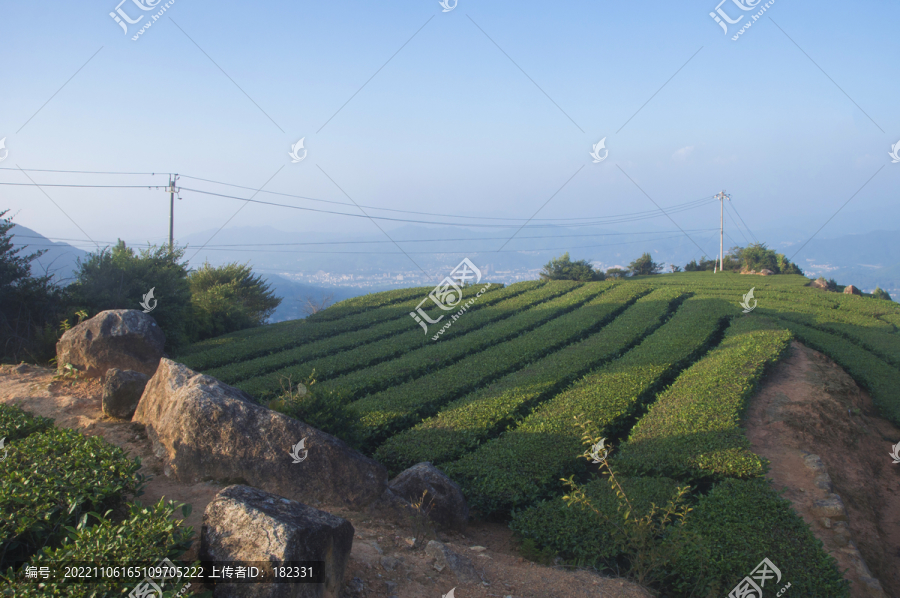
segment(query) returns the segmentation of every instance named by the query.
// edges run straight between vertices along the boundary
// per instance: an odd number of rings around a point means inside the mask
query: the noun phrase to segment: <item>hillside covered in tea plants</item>
[[[817,290],[801,275],[758,276],[696,271],[599,282],[538,281],[492,286],[476,298],[484,283],[466,288],[459,306],[476,299],[448,328],[449,315],[425,332],[410,315],[432,289],[416,287],[346,300],[305,320],[284,322],[226,335],[192,345],[173,358],[249,393],[260,403],[296,416],[345,440],[397,472],[423,460],[433,462],[461,486],[475,517],[508,521],[521,536],[575,564],[610,570],[647,570],[644,582],[685,597],[699,587],[724,595],[765,557],[778,565],[795,596],[848,596],[846,583],[803,521],[765,482],[766,462],[753,452],[740,424],[748,402],[767,369],[785,355],[792,338],[829,356],[869,392],[883,418],[900,425],[900,307],[888,300]],[[592,442],[605,437],[611,468],[629,509],[641,515],[677,496],[676,487],[687,487],[680,504],[693,510],[658,513],[647,535],[657,553],[638,542],[614,522],[623,518],[608,481],[590,476],[595,467],[584,455]],[[559,499],[575,487],[600,513]],[[656,569],[648,564],[659,552],[678,553]],[[745,314],[740,301],[753,287],[753,310]],[[430,318],[452,313],[432,308]]]

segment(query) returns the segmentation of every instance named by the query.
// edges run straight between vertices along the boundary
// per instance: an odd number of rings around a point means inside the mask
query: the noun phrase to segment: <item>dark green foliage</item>
[[[545,265],[539,276],[544,280],[571,280],[584,282],[604,280],[605,276],[602,272],[594,270],[590,263],[586,260],[571,261],[568,251],[564,255],[559,258],[555,258]]]
[[[537,546],[558,554],[575,566],[596,568],[609,571],[616,571],[617,560],[621,555],[615,526],[606,519],[582,505],[568,506],[561,497],[542,501],[531,507],[514,513],[510,527],[520,535],[533,541]],[[641,517],[650,511],[652,503],[662,507],[675,494],[678,484],[669,478],[618,478],[635,510],[635,516]],[[595,478],[582,488],[595,507],[612,520],[620,519],[616,494],[612,490],[606,478]]]
[[[629,270],[634,275],[646,275],[657,274],[661,272],[664,266],[663,264],[654,262],[651,255],[649,253],[645,253],[629,264]]]
[[[37,363],[46,363],[55,353],[55,344],[58,339],[57,324],[64,311],[64,296],[62,290],[52,282],[52,275],[32,276],[31,263],[45,252],[41,251],[26,255],[21,253],[27,246],[14,248],[10,231],[13,227],[12,217],[4,217],[9,211],[4,209],[0,214],[0,361],[17,362],[26,360]]]
[[[790,332],[774,327],[767,319],[751,316],[736,319],[729,328],[723,343],[682,373],[668,389],[659,396],[649,411],[632,429],[629,440],[622,448],[614,462],[625,475],[665,475],[693,483],[708,478],[739,477],[746,478],[764,474],[764,462],[750,450],[750,444],[739,424],[746,404],[767,366],[777,361],[786,351],[791,339]]]
[[[685,265],[684,270],[686,272],[708,271],[712,271],[716,268],[717,260],[706,259],[705,256],[701,258],[699,264],[695,259]]]
[[[606,272],[606,276],[613,279],[617,280],[622,279],[626,277],[628,273],[628,269],[616,268],[609,268]]]
[[[784,254],[780,254],[770,249],[763,243],[754,243],[742,248],[737,246],[730,249],[729,254],[726,258],[725,269],[735,269],[735,265],[746,270],[753,270],[757,272],[767,269],[777,274],[803,274],[800,268],[795,264],[789,261]],[[732,263],[729,265],[729,258]]]
[[[879,287],[876,287],[872,294],[873,298],[885,300],[890,301],[892,300],[889,294],[885,291]]]
[[[192,315],[189,331],[192,340],[200,340],[264,324],[281,302],[281,298],[275,297],[268,284],[258,275],[254,275],[249,265],[245,264],[231,263],[214,268],[206,261],[200,268],[191,272],[188,279],[191,296]]]
[[[764,588],[766,596],[773,595],[788,583],[792,584],[787,595],[808,597],[845,598],[849,596],[849,583],[843,579],[836,562],[823,548],[804,521],[794,511],[790,502],[781,497],[769,487],[767,480],[759,478],[747,481],[731,479],[721,483],[699,501],[687,520],[684,532],[698,535],[703,541],[688,546],[681,551],[668,579],[665,595],[677,598],[692,596],[725,596],[766,557],[782,572],[781,582],[770,589],[771,580]],[[676,531],[672,540],[676,540],[680,531]]]
[[[7,443],[24,438],[34,433],[43,431],[49,428],[53,425],[53,420],[40,416],[36,416],[23,410],[17,406],[0,404],[0,439],[5,438]]]
[[[89,255],[84,262],[80,262],[75,282],[69,287],[74,307],[86,309],[92,317],[101,311],[113,309],[139,309],[143,296],[154,287],[154,298],[159,302],[151,314],[165,334],[167,348],[176,348],[189,342],[187,326],[191,316],[191,291],[188,281],[187,265],[180,262],[184,254],[184,248],[175,248],[171,253],[167,247],[152,246],[137,253],[121,241],[111,249],[107,248]]]
[[[84,513],[116,507],[127,495],[138,491],[140,461],[129,461],[126,451],[107,443],[100,437],[86,437],[72,430],[50,428],[39,433],[33,433],[8,445],[10,453],[4,462],[0,482],[0,571],[11,561],[26,558],[45,546],[56,546],[66,535],[66,526],[75,525]]]
[[[123,566],[154,566],[167,557],[178,567],[199,566],[199,560],[192,564],[175,561],[190,546],[193,533],[192,527],[181,527],[180,522],[172,516],[179,506],[161,499],[157,504],[145,507],[138,503],[129,505],[129,514],[121,521],[115,521],[94,513],[69,529],[64,543],[55,549],[47,547],[30,559],[29,564],[38,567],[47,566],[55,572],[61,564],[77,562],[95,562]],[[5,585],[0,587],[0,596],[14,596],[18,598],[46,597],[63,598],[98,598],[104,596],[126,596],[142,579],[126,582],[105,581],[97,584],[82,583],[66,584],[24,578],[24,567],[17,572],[8,569],[3,577]],[[177,580],[169,580],[163,588],[163,598],[173,598],[186,584]],[[189,505],[181,505],[183,517],[190,513]],[[94,523],[89,528],[85,523]]]

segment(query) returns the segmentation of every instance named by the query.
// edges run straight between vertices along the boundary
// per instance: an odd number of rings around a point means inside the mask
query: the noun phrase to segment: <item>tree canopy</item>
[[[595,270],[587,260],[572,261],[567,251],[562,257],[552,259],[544,267],[539,276],[545,280],[562,280],[591,281],[604,280],[605,276],[602,272]]]

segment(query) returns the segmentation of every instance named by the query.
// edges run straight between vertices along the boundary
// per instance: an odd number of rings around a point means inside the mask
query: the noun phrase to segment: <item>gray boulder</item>
[[[103,377],[110,368],[138,371],[152,377],[164,352],[165,336],[158,326],[154,318],[137,310],[107,310],[65,332],[57,344],[57,363],[60,368],[69,362],[88,377]]]
[[[440,572],[447,568],[455,575],[459,583],[466,584],[476,584],[482,582],[471,560],[457,553],[442,543],[434,540],[428,542],[425,550],[426,554],[434,559],[434,568]]]
[[[429,462],[421,462],[405,470],[389,482],[389,489],[394,495],[411,503],[418,501],[425,495],[423,507],[430,509],[429,516],[440,528],[447,529],[464,530],[468,521],[469,512],[466,500],[459,486]]]
[[[256,404],[249,395],[212,377],[199,374],[183,365],[164,358],[155,374],[148,383],[133,418],[135,422],[144,424],[157,456],[165,461],[165,475],[189,483],[211,480],[250,485],[285,497],[313,504],[317,501],[360,508],[377,499],[387,488],[387,473],[384,466],[352,449],[344,442],[300,421]],[[294,452],[300,460],[292,458],[291,450],[302,441],[303,445]]]
[[[106,372],[102,395],[102,412],[109,416],[121,419],[131,419],[137,407],[146,385],[150,378],[145,374],[131,370],[123,370],[112,368]]]
[[[766,276],[774,275],[776,273],[775,272],[768,269],[762,269],[760,272],[761,275]]]
[[[318,598],[337,598],[353,544],[354,529],[351,523],[341,518],[303,504],[247,486],[233,485],[221,490],[209,504],[204,512],[199,557],[201,561],[256,561],[252,564],[259,567],[259,562],[322,561],[324,583],[217,583],[214,592],[215,597]]]

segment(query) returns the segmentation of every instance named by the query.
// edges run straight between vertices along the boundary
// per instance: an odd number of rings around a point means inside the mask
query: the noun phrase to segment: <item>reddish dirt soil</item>
[[[793,341],[788,357],[773,368],[751,403],[748,411],[746,431],[754,452],[772,462],[768,475],[776,489],[785,489],[784,495],[809,525],[850,581],[852,598],[879,596],[867,588],[862,578],[867,575],[858,553],[888,596],[900,597],[900,464],[895,464],[889,455],[893,444],[900,442],[900,429],[879,417],[871,398],[837,364],[822,354]],[[840,496],[846,508],[848,533],[840,522],[818,516],[813,509],[815,501],[827,498],[829,492],[815,484],[816,473],[805,464],[804,457],[811,453],[819,456],[833,484],[833,492]]]
[[[511,530],[502,525],[474,522],[464,534],[437,535],[437,539],[471,559],[483,581],[479,584],[462,584],[447,567],[439,573],[433,566],[433,561],[421,548],[410,549],[404,538],[412,536],[411,530],[364,512],[354,512],[338,507],[317,505],[321,509],[348,519],[355,528],[354,543],[344,581],[343,598],[415,598],[443,596],[455,587],[454,598],[648,598],[652,595],[636,585],[620,579],[601,576],[586,570],[573,571],[535,564],[519,557]],[[18,372],[10,365],[0,368],[0,403],[15,404],[32,413],[55,419],[56,426],[76,429],[89,436],[97,435],[128,452],[130,458],[141,457],[141,473],[150,478],[139,500],[145,504],[164,499],[193,505],[193,512],[183,522],[199,534],[205,508],[223,486],[212,483],[182,484],[164,477],[162,462],[154,454],[142,425],[105,416],[101,409],[102,386],[98,380],[55,380],[55,370],[29,366]],[[199,549],[198,539],[182,559],[195,559]],[[470,550],[475,545],[486,550]]]

